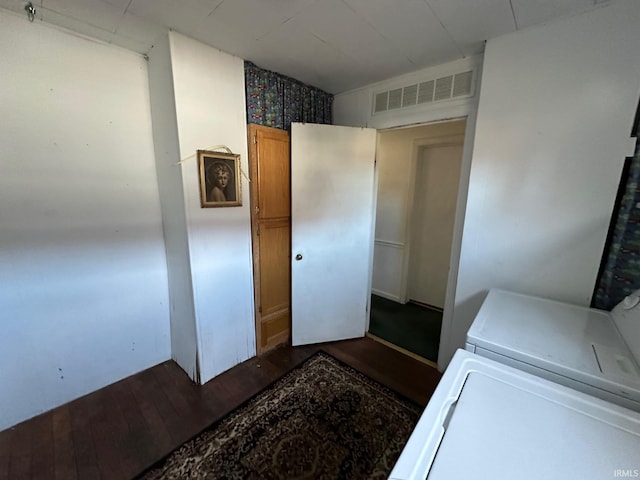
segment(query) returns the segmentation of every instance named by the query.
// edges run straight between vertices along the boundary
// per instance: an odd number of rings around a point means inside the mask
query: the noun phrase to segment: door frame
[[[405,229],[404,234],[405,242],[403,254],[403,261],[401,273],[400,299],[403,304],[409,301],[409,281],[411,260],[412,246],[415,232],[413,226],[416,214],[415,195],[418,180],[417,175],[421,154],[426,149],[435,147],[454,146],[464,146],[464,135],[457,134],[432,137],[414,140],[412,143],[412,158],[410,168],[410,178],[412,179],[409,190],[407,214],[405,220]],[[451,257],[450,259],[449,271],[451,269]],[[460,200],[458,194],[456,202]],[[463,119],[451,120],[454,121],[460,121]],[[460,182],[458,182],[458,188],[460,188]],[[462,177],[462,170],[459,176]],[[458,209],[456,204],[456,213]]]
[[[439,371],[443,371],[454,352],[455,348],[450,345],[454,329],[454,313],[463,231],[468,193],[477,115],[477,100],[474,103],[459,109],[455,108],[443,112],[439,112],[428,119],[421,119],[414,123],[403,117],[389,122],[383,121],[373,121],[369,123],[370,127],[377,128],[378,132],[417,127],[459,120],[466,120],[461,171],[455,217],[450,265],[442,322],[437,365]]]
[[[365,328],[365,335],[368,335],[370,325],[371,313],[371,308],[372,298],[371,294],[373,286],[373,275],[376,235],[377,209],[379,181],[379,175],[378,162],[380,151],[380,130],[376,130],[376,143],[374,165],[373,192],[372,211],[372,219],[370,239],[371,239],[370,246],[369,271],[368,280],[368,290],[369,294],[367,298],[366,311],[367,309]]]

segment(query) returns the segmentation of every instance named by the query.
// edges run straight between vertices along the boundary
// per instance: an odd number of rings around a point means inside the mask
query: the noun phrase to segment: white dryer
[[[640,413],[610,403],[525,372],[459,349],[453,358],[393,469],[389,478],[395,480],[449,480],[453,479],[520,480],[559,480],[574,479],[589,480],[640,476]]]
[[[609,312],[496,289],[491,289],[467,334],[466,350],[586,393],[640,412],[640,295],[640,291],[635,292]]]

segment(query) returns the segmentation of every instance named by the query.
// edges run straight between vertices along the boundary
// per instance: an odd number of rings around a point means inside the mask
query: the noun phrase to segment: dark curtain
[[[332,111],[333,95],[289,77],[270,71],[262,69],[250,62],[245,61],[245,84],[247,111],[247,122],[283,129],[290,130],[291,122],[297,122],[331,124],[332,120]]]
[[[592,303],[592,307],[609,310],[634,290],[640,289],[640,143],[637,143],[634,156],[627,160],[621,183],[621,187],[613,217],[608,241],[606,246],[594,297]],[[636,119],[633,136],[640,136],[640,105]]]

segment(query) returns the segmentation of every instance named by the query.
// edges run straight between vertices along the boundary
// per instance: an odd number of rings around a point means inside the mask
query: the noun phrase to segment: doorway
[[[380,131],[378,135],[378,187],[372,289],[372,300],[369,335],[395,348],[435,366],[440,340],[440,333],[449,273],[454,224],[461,170],[466,118],[438,123]]]
[[[392,307],[418,309],[417,331],[401,323],[404,314],[389,323],[405,338],[433,343],[432,353],[417,352],[400,339],[379,333],[380,338],[411,355],[426,358],[425,362],[436,365],[443,311],[437,295],[427,300],[414,290],[421,283],[436,285],[441,297],[449,277],[451,240],[446,251],[436,254],[437,260],[445,260],[441,270],[445,285],[437,282],[433,271],[424,282],[419,275],[432,267],[425,267],[421,257],[436,244],[432,235],[438,228],[443,231],[449,230],[445,223],[429,219],[426,228],[423,216],[440,200],[422,196],[431,184],[438,186],[443,182],[440,163],[450,164],[457,151],[461,158],[467,119],[461,119],[427,125],[379,131],[357,128],[307,124],[298,126],[300,162],[291,162],[290,141],[286,132],[266,127],[249,126],[253,241],[257,347],[259,353],[297,338],[294,343],[309,343],[362,336],[368,328],[370,334],[376,336],[376,299],[387,301]],[[292,265],[299,271],[318,266],[318,271],[307,278],[325,278],[322,288],[296,289],[292,277]],[[294,184],[299,187],[298,200],[291,202],[292,163],[303,168]],[[294,224],[302,232],[312,236],[292,250]],[[460,174],[460,164],[450,186],[442,189],[456,199]],[[294,222],[292,204],[308,215]],[[449,238],[453,227],[456,206],[455,199],[451,205]],[[436,318],[431,328],[425,328],[426,311]],[[297,311],[301,314],[298,337],[292,315]],[[325,158],[342,159],[337,167],[318,160]],[[346,141],[338,153],[331,150],[343,135]],[[318,232],[331,233],[330,240],[318,241]],[[346,247],[353,247],[347,258],[334,261],[344,252]],[[347,296],[348,284],[363,290]],[[355,282],[356,271],[353,267],[356,257],[362,264]],[[309,129],[311,147],[303,141],[305,129]],[[278,160],[273,162],[264,162],[270,151]],[[373,190],[375,169],[377,178],[377,196]],[[360,192],[365,196],[354,201],[355,192]],[[295,308],[294,297],[304,301]],[[339,249],[328,254],[327,245]],[[369,309],[368,300],[371,292],[374,296]],[[336,222],[336,213],[346,221]],[[352,314],[345,315],[347,307],[352,307]],[[435,217],[446,215],[436,210]],[[361,134],[369,138],[355,139]],[[357,233],[358,241],[350,241]],[[374,170],[374,155],[378,160]],[[275,245],[266,245],[272,239]]]

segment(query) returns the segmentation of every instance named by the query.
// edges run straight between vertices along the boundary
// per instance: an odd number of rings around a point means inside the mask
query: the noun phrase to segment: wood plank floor
[[[368,338],[293,348],[284,347],[247,361],[220,375],[203,386],[196,386],[174,362],[168,361],[57,408],[0,433],[0,479],[40,478],[45,479],[130,479],[263,389],[297,365],[321,349],[421,405],[426,405],[441,375],[434,369]]]

